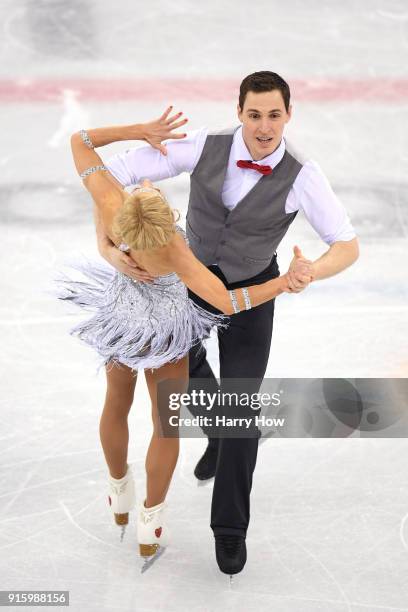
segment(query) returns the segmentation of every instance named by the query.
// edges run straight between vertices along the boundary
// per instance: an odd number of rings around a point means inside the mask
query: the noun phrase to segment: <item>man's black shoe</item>
[[[211,478],[215,476],[217,458],[218,454],[218,439],[214,438],[209,440],[208,445],[203,455],[198,462],[194,470],[194,474],[198,480],[206,480]]]
[[[215,540],[216,558],[219,568],[223,573],[231,575],[239,573],[243,568],[247,559],[245,536],[233,535],[215,535]]]

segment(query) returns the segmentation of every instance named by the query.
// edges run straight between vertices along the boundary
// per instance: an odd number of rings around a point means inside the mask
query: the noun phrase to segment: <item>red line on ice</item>
[[[81,79],[77,78],[51,79],[21,79],[0,79],[0,103],[55,103],[60,101],[64,90],[76,91],[80,100],[87,101],[104,102],[134,100],[162,102],[166,104],[175,101],[197,101],[236,102],[240,80],[207,78],[203,79],[170,78],[142,79]],[[316,102],[339,102],[368,101],[372,103],[403,103],[408,101],[408,79],[386,78],[349,79],[328,79],[290,80],[293,101]]]

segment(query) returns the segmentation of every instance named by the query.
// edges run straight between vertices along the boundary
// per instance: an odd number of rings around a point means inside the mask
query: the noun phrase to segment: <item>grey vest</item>
[[[270,175],[264,175],[240,202],[230,212],[222,203],[222,191],[234,134],[238,127],[208,135],[200,158],[191,176],[191,187],[187,218],[187,235],[191,248],[198,259],[207,266],[216,263],[230,283],[253,277],[268,266],[277,248],[297,213],[286,214],[285,205],[288,194],[303,165],[286,150],[282,159]]]

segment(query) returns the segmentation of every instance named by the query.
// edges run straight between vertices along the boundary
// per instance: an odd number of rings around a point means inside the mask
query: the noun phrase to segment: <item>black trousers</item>
[[[211,527],[215,535],[224,534],[246,535],[250,517],[250,495],[258,448],[258,436],[246,437],[229,437],[220,437],[211,511]],[[222,379],[252,379],[245,385],[249,393],[257,393],[262,383],[268,361],[273,327],[274,299],[250,310],[241,312],[230,317],[228,329],[220,329],[218,332],[221,390],[224,391]],[[206,379],[205,391],[216,393],[219,389],[217,381],[207,360],[204,345],[190,349],[190,378],[189,391],[203,388],[198,379]],[[275,255],[267,268],[254,277],[235,283],[229,284],[218,266],[210,266],[209,269],[219,277],[228,289],[260,284],[268,280],[279,276],[279,269]],[[220,312],[193,293],[189,292],[192,299],[201,306],[213,312]],[[189,408],[193,415],[208,414],[205,409]],[[222,406],[216,410],[222,413]],[[227,384],[231,390],[231,380]],[[208,429],[205,434],[212,435]]]

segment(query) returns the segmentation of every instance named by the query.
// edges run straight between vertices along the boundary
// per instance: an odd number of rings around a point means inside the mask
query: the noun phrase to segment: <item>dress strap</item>
[[[176,231],[180,234],[181,234],[188,246],[189,246],[189,241],[188,239],[185,231],[180,225],[176,224]]]

